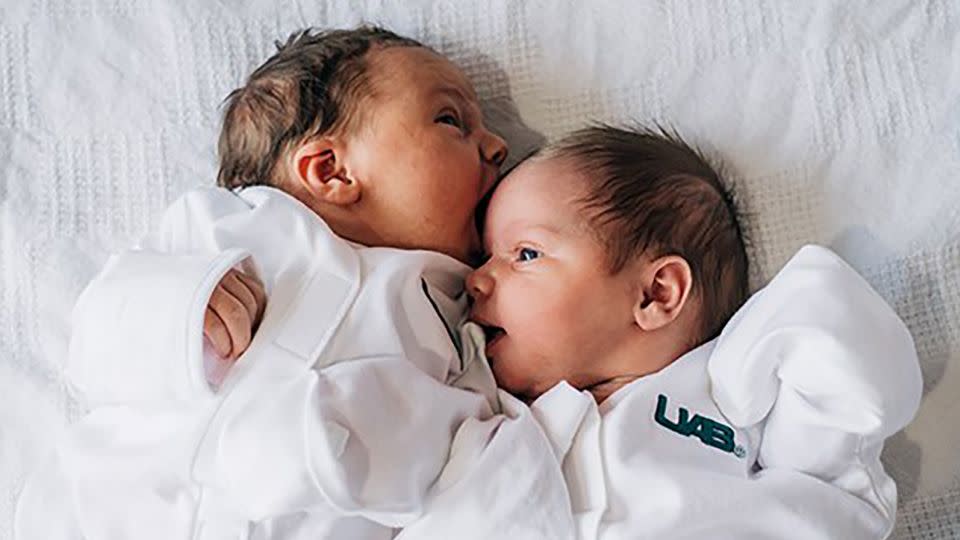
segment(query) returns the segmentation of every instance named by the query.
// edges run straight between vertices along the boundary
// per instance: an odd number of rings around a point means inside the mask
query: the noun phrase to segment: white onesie
[[[912,339],[903,322],[854,270],[826,248],[809,246],[801,250],[764,289],[752,297],[727,325],[719,338],[693,350],[659,372],[634,381],[597,406],[592,396],[562,383],[531,404],[535,415],[549,434],[566,479],[580,539],[823,539],[881,539],[891,532],[896,510],[896,487],[879,462],[883,441],[906,425],[918,410],[922,380]]]
[[[189,193],[167,209],[159,230],[138,249],[114,256],[77,302],[67,373],[70,382],[86,399],[92,411],[72,427],[53,457],[30,479],[19,502],[15,528],[21,540],[339,538],[385,539],[420,516],[430,493],[472,492],[461,485],[486,477],[485,468],[523,478],[525,487],[547,495],[533,505],[514,492],[498,498],[504,515],[523,511],[524,517],[511,529],[522,538],[566,538],[574,535],[568,495],[558,466],[542,466],[552,460],[551,445],[525,405],[497,389],[481,351],[483,333],[474,325],[462,325],[466,307],[462,281],[469,267],[434,252],[356,246],[338,237],[308,208],[279,190],[257,186],[236,194],[216,188]],[[252,343],[215,392],[204,377],[203,316],[211,292],[227,270],[238,265],[258,275],[268,291],[267,311]],[[473,528],[462,537],[486,538],[482,529]]]

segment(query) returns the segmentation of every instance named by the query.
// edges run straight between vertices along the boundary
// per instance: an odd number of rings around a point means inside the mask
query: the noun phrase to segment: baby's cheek
[[[571,320],[567,313],[560,309],[551,309],[551,310],[540,313],[532,323],[535,329],[531,334],[536,350],[542,351],[549,359],[557,349],[563,350],[570,341],[578,339],[576,334],[578,330],[575,324],[571,324]]]
[[[492,369],[494,377],[498,387],[502,388],[512,394],[517,394],[522,392],[524,388],[524,377],[522,373],[517,371],[515,363],[505,359],[504,361],[497,360],[493,362]]]

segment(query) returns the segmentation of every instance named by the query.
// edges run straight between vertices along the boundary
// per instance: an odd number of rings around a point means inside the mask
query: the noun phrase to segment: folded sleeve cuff
[[[214,289],[227,271],[248,257],[247,251],[231,249],[222,252],[173,255],[147,251],[130,251],[112,257],[98,277],[88,286],[79,299],[72,316],[72,333],[66,373],[69,382],[92,406],[120,402],[130,403],[172,399],[182,401],[212,396],[212,392],[206,380],[203,355],[203,325],[205,310]]]

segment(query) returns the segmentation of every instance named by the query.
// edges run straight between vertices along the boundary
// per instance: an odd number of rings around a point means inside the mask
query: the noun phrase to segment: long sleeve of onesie
[[[708,365],[713,397],[723,414],[737,427],[760,429],[758,462],[762,470],[757,474],[774,477],[796,472],[815,481],[785,483],[788,490],[803,491],[799,486],[843,490],[866,504],[862,538],[878,538],[888,535],[895,517],[896,487],[879,462],[883,441],[901,429],[914,417],[921,397],[921,376],[913,341],[905,325],[864,279],[832,252],[819,246],[805,246],[760,293],[753,296],[723,330]],[[844,530],[850,531],[851,523],[844,523]]]

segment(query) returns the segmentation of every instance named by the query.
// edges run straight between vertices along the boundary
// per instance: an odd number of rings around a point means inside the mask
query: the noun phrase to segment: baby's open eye
[[[528,248],[521,248],[517,254],[517,262],[528,262],[537,259],[541,256],[540,252],[534,249]]]

